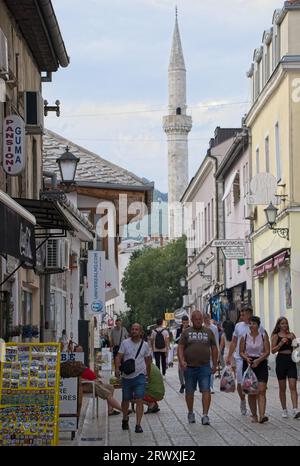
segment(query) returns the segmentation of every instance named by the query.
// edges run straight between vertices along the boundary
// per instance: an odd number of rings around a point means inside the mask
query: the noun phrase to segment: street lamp
[[[180,280],[180,285],[183,289],[185,287],[186,283],[186,279],[183,277],[181,277]]]
[[[197,265],[197,266],[200,276],[208,281],[211,281],[212,277],[211,275],[205,275],[205,268],[206,266],[204,262],[202,261],[200,261]]]
[[[273,232],[274,234],[277,233],[280,237],[285,238],[289,241],[289,229],[287,228],[273,228],[276,224],[277,213],[278,209],[274,206],[272,202],[270,202],[269,206],[265,209],[264,210],[266,217],[267,223],[269,227]]]
[[[77,166],[80,160],[80,158],[78,158],[71,153],[68,146],[66,146],[66,150],[56,161],[59,167],[62,183],[68,186],[73,184],[74,183]]]

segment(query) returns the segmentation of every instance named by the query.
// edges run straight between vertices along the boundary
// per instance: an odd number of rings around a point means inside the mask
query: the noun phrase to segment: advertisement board
[[[105,310],[105,251],[88,251],[88,272],[87,270],[88,278],[88,312],[93,315],[97,315],[104,314]]]

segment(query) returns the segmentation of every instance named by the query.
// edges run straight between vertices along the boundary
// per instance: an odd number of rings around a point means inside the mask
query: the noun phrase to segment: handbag
[[[121,372],[127,375],[129,375],[135,372],[135,360],[138,356],[144,343],[143,338],[136,354],[135,359],[128,359],[125,361],[122,360],[121,364],[120,369]]]

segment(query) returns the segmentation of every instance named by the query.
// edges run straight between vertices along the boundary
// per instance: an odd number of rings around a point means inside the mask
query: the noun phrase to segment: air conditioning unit
[[[51,270],[64,271],[69,269],[69,255],[70,253],[69,248],[69,244],[68,240],[59,238],[49,239],[47,242],[46,265],[46,269]]]
[[[1,28],[0,29],[0,77],[8,79],[9,70],[8,63],[8,48],[7,39]]]
[[[32,134],[40,134],[43,132],[44,124],[44,102],[41,93],[38,91],[25,91],[24,94],[25,121],[27,133]]]

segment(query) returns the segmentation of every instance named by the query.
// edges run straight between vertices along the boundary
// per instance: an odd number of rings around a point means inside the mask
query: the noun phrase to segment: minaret
[[[186,72],[178,24],[177,7],[176,11],[175,25],[168,73],[169,85],[169,115],[163,118],[163,127],[168,139],[168,192],[169,214],[169,238],[173,239],[183,234],[183,226],[181,209],[178,203],[187,187],[189,179],[188,174],[188,134],[192,127],[192,118],[186,115]]]

